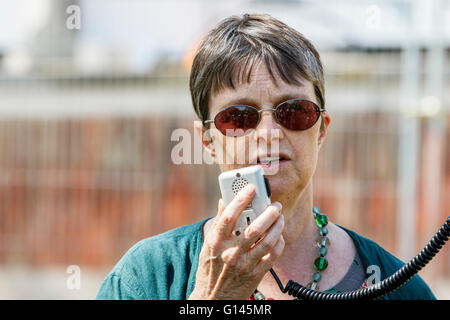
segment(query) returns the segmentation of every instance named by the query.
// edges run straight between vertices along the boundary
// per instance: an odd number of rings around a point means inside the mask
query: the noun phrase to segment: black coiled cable
[[[439,251],[446,242],[450,236],[450,215],[446,221],[423,249],[412,259],[395,273],[379,283],[364,289],[341,293],[331,293],[312,290],[301,285],[291,280],[284,287],[273,269],[269,270],[276,281],[281,291],[299,299],[306,300],[368,300],[382,297],[391,292],[396,290],[407,282],[427,264]]]

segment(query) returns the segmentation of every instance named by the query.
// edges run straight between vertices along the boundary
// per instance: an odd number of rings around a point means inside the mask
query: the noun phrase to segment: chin
[[[291,172],[289,169],[289,172],[280,172],[274,175],[267,175],[266,178],[268,178],[271,191],[271,198],[272,202],[277,201],[281,202],[283,204],[285,202],[298,197],[307,187],[309,183],[310,179],[304,176],[299,176],[297,172]]]
[[[294,180],[294,177],[280,173],[277,174],[273,175],[267,175],[265,176],[269,181],[271,192],[273,198],[280,198],[284,195],[291,193],[298,188],[295,187],[298,185]]]

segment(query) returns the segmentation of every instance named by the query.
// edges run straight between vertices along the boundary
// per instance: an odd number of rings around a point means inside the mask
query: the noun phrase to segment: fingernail
[[[250,184],[248,185],[244,188],[244,192],[249,194],[253,193],[254,189],[253,185]]]
[[[273,205],[276,206],[280,211],[282,208],[282,206],[280,202],[274,202]]]

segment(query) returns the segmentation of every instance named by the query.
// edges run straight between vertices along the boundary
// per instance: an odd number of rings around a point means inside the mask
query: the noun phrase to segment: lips
[[[266,154],[262,155],[258,155],[257,160],[257,164],[268,165],[270,165],[277,162],[279,163],[290,160],[290,158],[285,154],[281,153],[277,155]]]

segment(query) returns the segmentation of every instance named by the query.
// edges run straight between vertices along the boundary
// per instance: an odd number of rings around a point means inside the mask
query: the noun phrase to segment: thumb
[[[222,199],[219,199],[218,206],[218,212],[217,217],[220,217],[223,212],[225,208],[224,204]]]

